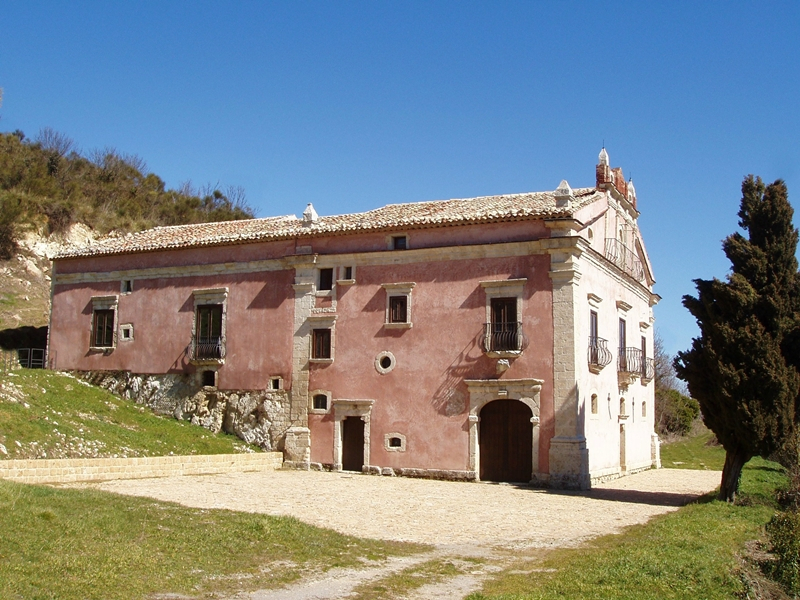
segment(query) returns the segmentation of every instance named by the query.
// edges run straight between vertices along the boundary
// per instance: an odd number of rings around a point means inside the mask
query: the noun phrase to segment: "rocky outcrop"
[[[216,433],[223,432],[235,435],[249,443],[257,445],[266,451],[283,451],[287,432],[291,428],[289,396],[285,390],[220,390],[198,386],[192,376],[185,374],[143,375],[122,371],[112,371],[74,373],[78,377],[120,396],[149,407],[158,414],[171,415],[180,420],[186,420]]]

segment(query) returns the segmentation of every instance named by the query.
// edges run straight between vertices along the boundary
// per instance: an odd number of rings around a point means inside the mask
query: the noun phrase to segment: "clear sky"
[[[741,180],[749,173],[786,181],[797,211],[800,202],[800,2],[357,2],[108,2],[6,0],[0,4],[0,86],[4,91],[0,131],[21,130],[31,138],[46,125],[70,136],[84,152],[107,147],[139,156],[173,188],[185,182],[243,186],[258,215],[300,214],[310,201],[321,215],[365,210],[392,203],[555,189],[562,178],[575,187],[594,185],[594,169],[601,146],[636,184],[642,230],[663,301],[656,307],[657,327],[671,353],[687,348],[698,329],[679,299],[694,290],[692,278],[724,277],[730,265],[721,251],[721,239],[736,230]]]

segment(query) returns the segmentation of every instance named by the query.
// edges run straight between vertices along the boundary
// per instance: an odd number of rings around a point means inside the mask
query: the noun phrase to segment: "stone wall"
[[[202,475],[274,470],[282,467],[282,455],[276,452],[259,453],[120,458],[80,459],[42,459],[4,460],[0,461],[0,478],[23,483],[35,484],[50,483],[64,483],[191,475]]]
[[[287,432],[293,425],[290,419],[290,404],[289,393],[284,390],[219,390],[198,385],[194,376],[187,374],[142,375],[123,371],[91,371],[73,373],[78,377],[138,404],[146,405],[158,414],[171,415],[180,420],[186,420],[216,433],[223,432],[235,435],[249,443],[257,445],[266,451],[283,451]]]

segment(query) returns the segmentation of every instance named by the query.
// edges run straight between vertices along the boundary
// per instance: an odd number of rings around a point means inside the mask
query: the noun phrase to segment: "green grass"
[[[233,436],[212,433],[198,426],[153,414],[149,409],[64,374],[52,371],[23,369],[0,375],[0,443],[5,447],[5,454],[0,447],[0,458],[44,458],[156,456],[174,454],[217,454],[259,450]]]
[[[434,584],[450,579],[465,572],[464,565],[469,563],[461,559],[456,560],[439,558],[424,562],[376,580],[365,583],[357,587],[349,597],[353,600],[378,600],[394,598],[406,598],[411,591],[416,590],[425,585]]]
[[[741,505],[731,505],[714,500],[712,494],[675,512],[657,517],[645,525],[628,528],[623,534],[599,538],[580,548],[553,551],[542,560],[533,559],[521,560],[487,583],[481,592],[469,596],[470,600],[497,599],[605,598],[624,599],[735,599],[743,592],[743,584],[738,572],[737,553],[743,552],[745,541],[762,538],[764,525],[775,511],[774,490],[786,484],[786,476],[779,465],[758,459],[746,464],[740,491]]]
[[[679,440],[661,445],[661,460],[663,468],[675,468],[709,470],[722,470],[725,458],[725,451],[721,446],[713,443],[715,439],[714,433],[704,427],[698,435],[679,439]]]
[[[52,599],[125,599],[146,598],[158,594],[189,594],[193,597],[207,597],[213,593],[260,589],[281,586],[313,570],[363,566],[364,560],[378,560],[393,554],[409,554],[427,549],[420,545],[364,540],[307,525],[295,519],[218,510],[202,510],[141,498],[128,497],[92,490],[58,489],[0,481],[0,598]]]

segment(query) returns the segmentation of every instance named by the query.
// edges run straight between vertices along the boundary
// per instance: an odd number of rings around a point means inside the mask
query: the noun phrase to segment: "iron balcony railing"
[[[597,337],[589,337],[588,356],[588,363],[591,368],[598,371],[611,363],[613,359],[613,354],[607,349],[607,340]]]
[[[642,353],[641,349],[633,347],[619,348],[618,365],[618,372],[623,373],[627,373],[635,375],[640,375],[642,372]]]
[[[225,358],[226,351],[225,346],[225,336],[212,336],[208,337],[194,336],[190,345],[190,360],[220,360]]]
[[[496,322],[485,324],[481,344],[482,348],[484,352],[520,352],[527,348],[529,341],[523,330],[522,323],[518,322]]]
[[[647,358],[645,357],[643,361],[642,368],[641,377],[643,381],[648,382],[654,378],[655,374],[655,362],[653,358]]]
[[[643,265],[635,252],[614,238],[607,238],[605,241],[605,257],[614,264],[626,273],[638,281],[643,282],[645,278]]]

